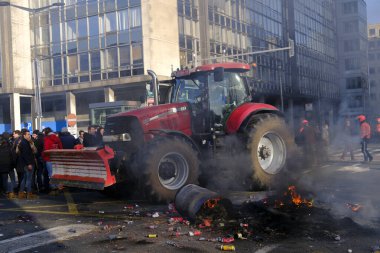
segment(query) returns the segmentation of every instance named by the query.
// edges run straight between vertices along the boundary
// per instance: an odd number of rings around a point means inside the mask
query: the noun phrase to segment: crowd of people
[[[66,128],[62,128],[62,132],[53,132],[51,128],[47,127],[41,131],[35,129],[32,133],[27,129],[17,130],[13,131],[12,135],[7,132],[1,133],[0,138],[0,194],[10,199],[16,198],[23,199],[27,198],[30,199],[36,198],[41,193],[48,193],[54,195],[58,194],[62,190],[60,186],[52,184],[50,180],[52,176],[53,166],[48,155],[43,151],[54,149],[79,149],[85,147],[92,147],[101,146],[103,142],[104,127],[88,126],[88,132],[80,131],[77,139]]]
[[[302,120],[300,129],[299,129],[295,139],[296,144],[302,148],[304,157],[308,164],[317,165],[319,162],[328,161],[328,150],[330,143],[330,134],[329,125],[327,121],[320,127],[318,127],[308,121],[307,119]],[[368,150],[368,144],[371,139],[371,127],[364,115],[360,115],[355,119],[360,123],[360,127],[357,131],[354,127],[354,125],[349,118],[345,119],[343,127],[340,132],[341,140],[342,138],[343,150],[340,159],[344,160],[347,153],[350,153],[350,157],[353,162],[355,159],[353,150],[356,141],[360,136],[361,151],[362,151],[365,163],[373,161],[373,157]]]

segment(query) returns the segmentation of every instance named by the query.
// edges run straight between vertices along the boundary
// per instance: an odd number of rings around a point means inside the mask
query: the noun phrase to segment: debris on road
[[[220,248],[220,250],[225,251],[235,251],[235,246],[231,245],[221,245]]]
[[[145,236],[148,238],[158,238],[158,235],[156,234],[149,234]]]
[[[363,206],[359,204],[356,204],[348,203],[346,204],[347,208],[351,209],[353,212],[358,212]]]
[[[76,230],[72,228],[71,228],[67,231],[71,233],[76,233]]]

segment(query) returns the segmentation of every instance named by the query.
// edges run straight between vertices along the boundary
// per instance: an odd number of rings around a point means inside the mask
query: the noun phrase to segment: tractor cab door
[[[206,134],[210,132],[209,126],[208,107],[208,101],[207,96],[206,83],[205,76],[200,75],[198,76],[192,76],[184,78],[176,78],[174,87],[172,93],[172,102],[188,102],[189,104],[192,116],[192,130],[195,135],[201,135]]]
[[[208,90],[209,96],[211,124],[217,129],[221,131],[224,129],[226,121],[233,110],[242,104],[246,102],[250,101],[250,97],[247,86],[244,79],[238,73],[231,71],[224,71],[222,79],[217,72],[208,72]]]

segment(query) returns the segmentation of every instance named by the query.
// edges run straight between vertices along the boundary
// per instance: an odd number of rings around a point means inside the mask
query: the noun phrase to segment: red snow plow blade
[[[73,149],[67,150],[58,149],[45,151],[46,154],[50,156],[50,159],[53,165],[53,169],[51,181],[52,184],[57,184],[65,186],[90,189],[102,190],[107,187],[116,183],[116,179],[111,173],[108,160],[114,158],[114,151],[109,147],[108,146],[97,150],[95,148],[91,148],[76,150]]]

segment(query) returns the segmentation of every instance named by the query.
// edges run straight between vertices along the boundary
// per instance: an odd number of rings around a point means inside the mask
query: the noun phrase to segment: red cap
[[[360,121],[358,122],[362,122],[366,120],[366,117],[364,115],[360,115],[358,117],[357,115],[357,119]]]
[[[309,121],[305,119],[305,120],[302,121],[302,124],[308,124],[309,122]]]

